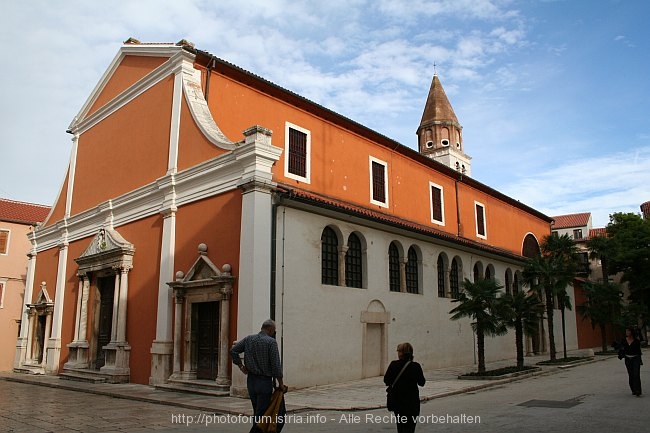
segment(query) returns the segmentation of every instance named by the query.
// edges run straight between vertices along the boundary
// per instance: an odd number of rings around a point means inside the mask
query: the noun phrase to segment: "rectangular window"
[[[439,185],[429,181],[430,189],[430,197],[431,219],[433,223],[445,226],[444,217],[444,201],[443,188]]]
[[[475,208],[476,230],[476,234],[478,238],[487,239],[486,228],[485,208],[483,204],[475,201]]]
[[[371,203],[384,207],[388,207],[387,169],[387,163],[374,158],[370,156],[370,185]]]
[[[8,254],[9,236],[9,231],[7,230],[0,230],[0,254],[4,255]]]
[[[576,239],[582,239],[582,230],[580,229],[574,229],[573,232],[573,238]]]
[[[310,183],[310,163],[311,135],[309,131],[287,122],[285,126],[285,176],[292,179],[306,183]]]
[[[3,308],[4,306],[4,302],[5,288],[6,282],[4,281],[0,281],[0,308]]]

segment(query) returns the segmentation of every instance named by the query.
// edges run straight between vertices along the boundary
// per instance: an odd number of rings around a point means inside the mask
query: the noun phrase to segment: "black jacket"
[[[402,374],[394,387],[398,407],[395,412],[401,415],[412,416],[418,416],[420,412],[420,403],[418,386],[424,386],[425,380],[422,369],[420,364],[416,362],[411,362]],[[392,384],[407,361],[408,360],[396,360],[391,362],[384,376],[384,383],[389,386]]]

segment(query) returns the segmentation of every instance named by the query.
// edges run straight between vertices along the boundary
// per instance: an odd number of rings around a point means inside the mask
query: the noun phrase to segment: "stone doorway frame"
[[[219,333],[217,375],[214,384],[227,390],[230,386],[231,382],[228,372],[229,361],[230,303],[235,278],[231,274],[231,268],[230,264],[224,264],[221,271],[207,256],[208,245],[202,243],[198,247],[198,257],[186,274],[180,270],[176,274],[176,281],[167,283],[173,290],[175,302],[174,321],[173,372],[167,381],[172,382],[197,381],[197,360],[194,355],[196,350],[196,342],[192,337],[196,331],[192,329],[192,307],[194,303],[218,301],[219,305]]]
[[[76,307],[74,340],[68,345],[69,351],[68,361],[64,366],[64,374],[74,375],[75,372],[93,376],[111,383],[128,383],[130,379],[130,370],[129,361],[131,348],[126,339],[127,302],[128,298],[128,274],[131,269],[135,250],[134,246],[123,238],[117,231],[111,228],[101,228],[83,253],[75,261],[78,265],[79,288]],[[92,353],[88,340],[89,328],[94,332],[88,316],[88,303],[91,283],[99,277],[115,275],[115,284],[111,336],[110,342],[103,348],[106,354],[105,363],[98,371],[90,368]]]
[[[26,357],[24,363],[20,366],[19,370],[28,372],[34,374],[45,374],[45,368],[47,361],[47,348],[52,326],[54,303],[49,295],[45,282],[42,282],[40,292],[36,301],[32,304],[27,304],[29,321],[28,326]],[[38,323],[39,317],[45,316],[45,326],[42,330],[43,334],[43,346],[39,347],[40,345],[37,336]],[[36,349],[41,349],[39,354]]]

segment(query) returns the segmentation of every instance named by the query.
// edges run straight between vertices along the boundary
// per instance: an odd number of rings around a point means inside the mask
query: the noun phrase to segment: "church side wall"
[[[449,311],[457,305],[448,298],[437,297],[437,257],[442,251],[450,258],[457,257],[462,260],[463,277],[472,280],[472,267],[479,259],[484,266],[493,265],[498,280],[503,283],[506,267],[514,271],[519,269],[511,263],[442,245],[430,239],[419,239],[404,233],[390,233],[379,227],[373,227],[288,207],[279,207],[277,217],[278,232],[277,241],[277,304],[276,317],[280,325],[279,337],[282,347],[286,381],[297,387],[302,387],[362,378],[370,372],[364,370],[364,340],[368,331],[362,320],[362,313],[368,309],[377,311],[378,300],[391,317],[384,327],[385,333],[383,369],[394,358],[396,344],[407,341],[414,345],[416,360],[428,369],[467,364],[470,371],[475,361],[474,339],[469,320],[451,321]],[[321,284],[321,233],[326,226],[335,227],[346,241],[352,231],[363,237],[366,245],[367,276],[361,289]],[[421,251],[420,294],[390,292],[388,281],[388,248],[391,241],[397,241],[406,249],[413,245]],[[488,360],[515,358],[514,332],[504,336],[486,339],[486,356]],[[373,376],[385,373],[375,367]]]

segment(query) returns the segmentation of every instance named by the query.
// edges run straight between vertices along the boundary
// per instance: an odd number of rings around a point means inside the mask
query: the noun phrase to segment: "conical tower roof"
[[[434,74],[425,107],[422,117],[420,127],[438,122],[449,122],[459,126],[459,122],[449,101],[438,77],[437,74]]]

